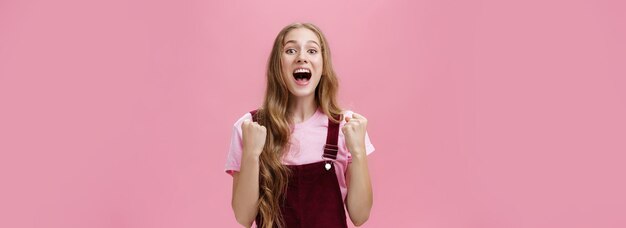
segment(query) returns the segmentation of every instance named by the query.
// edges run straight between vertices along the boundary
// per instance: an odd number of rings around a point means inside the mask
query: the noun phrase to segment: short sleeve
[[[375,150],[375,148],[371,142],[371,141],[367,132],[366,130],[365,140],[366,148],[366,154],[368,155],[374,152]]]
[[[251,114],[247,113],[238,120],[233,126],[231,136],[231,140],[229,149],[225,165],[225,172],[231,175],[235,172],[237,172],[240,170],[240,166],[242,154],[243,147],[241,126],[243,121],[247,119],[251,119]]]

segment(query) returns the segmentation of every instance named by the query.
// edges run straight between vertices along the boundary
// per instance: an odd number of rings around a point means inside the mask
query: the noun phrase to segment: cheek
[[[291,81],[290,80],[291,76],[292,77],[291,73],[288,73],[284,68],[282,71],[282,77],[285,82]]]
[[[288,71],[287,66],[289,66],[289,62],[286,58],[282,57],[284,58],[281,58],[281,70],[284,74]]]
[[[321,72],[323,69],[323,59],[320,57],[319,57],[314,60],[314,67],[315,67],[317,71],[321,73]]]

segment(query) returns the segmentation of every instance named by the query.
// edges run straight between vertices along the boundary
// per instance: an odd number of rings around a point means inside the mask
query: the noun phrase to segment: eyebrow
[[[320,45],[315,41],[311,40],[308,41],[306,42],[309,43],[313,43],[317,45],[318,47],[322,46]],[[286,44],[283,45],[287,45],[289,43],[296,43],[298,42],[294,40],[290,40],[284,43]]]

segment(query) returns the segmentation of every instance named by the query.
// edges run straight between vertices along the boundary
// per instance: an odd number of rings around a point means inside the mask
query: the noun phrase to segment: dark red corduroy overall
[[[335,123],[328,119],[328,126],[326,144],[324,148],[323,161],[301,165],[288,165],[288,168],[292,171],[289,180],[284,202],[281,205],[281,212],[287,228],[347,228],[347,224],[342,196],[338,182],[333,161],[336,159],[338,150],[339,123]],[[262,227],[262,222],[258,214],[255,221],[258,227]],[[255,114],[257,110],[250,112],[255,123],[257,119]]]

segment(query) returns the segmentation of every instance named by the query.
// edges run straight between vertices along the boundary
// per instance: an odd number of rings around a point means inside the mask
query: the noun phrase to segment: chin
[[[312,91],[292,91],[291,94],[292,96],[297,97],[304,97],[313,96],[315,95],[315,91],[314,90]]]

